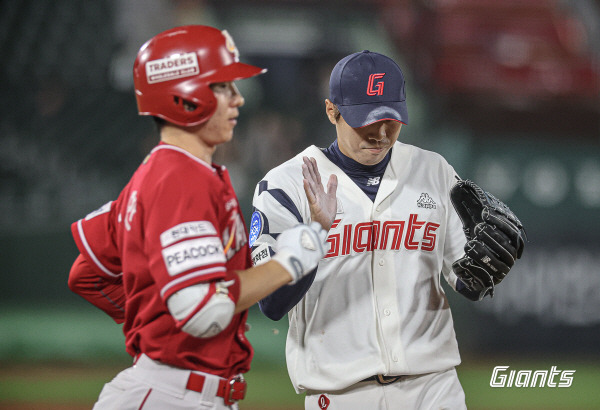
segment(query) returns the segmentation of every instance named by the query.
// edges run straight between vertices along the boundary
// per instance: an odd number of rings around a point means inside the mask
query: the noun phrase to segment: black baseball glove
[[[507,205],[469,180],[459,180],[450,192],[450,199],[462,222],[467,241],[465,248],[465,256],[454,262],[452,266],[455,273],[468,290],[468,297],[474,300],[480,300],[488,294],[493,298],[494,286],[502,281],[514,264],[516,259],[521,257],[526,239],[526,234],[520,221]]]

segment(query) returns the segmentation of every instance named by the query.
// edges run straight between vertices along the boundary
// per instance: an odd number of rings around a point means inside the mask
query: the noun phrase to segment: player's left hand
[[[320,223],[324,230],[329,230],[334,221],[337,209],[337,201],[336,194],[338,181],[336,175],[332,174],[329,178],[326,192],[323,186],[317,164],[314,158],[303,157],[302,173],[304,177],[303,183],[305,192],[308,200],[311,213],[312,220]]]
[[[470,180],[459,180],[455,186],[451,189],[450,198],[462,222],[467,241],[465,248],[465,256],[453,263],[453,270],[469,291],[477,295],[478,301],[487,295],[493,296],[494,286],[500,283],[512,268],[516,260],[522,256],[526,235],[522,224],[508,206],[488,192],[483,190]]]

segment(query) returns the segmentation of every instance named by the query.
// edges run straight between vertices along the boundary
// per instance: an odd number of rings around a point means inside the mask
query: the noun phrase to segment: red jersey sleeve
[[[141,198],[145,221],[144,244],[145,252],[149,257],[150,271],[164,301],[180,289],[199,283],[223,279],[227,278],[226,258],[221,229],[223,225],[220,216],[220,207],[223,207],[222,183],[210,169],[200,169],[196,166],[176,174],[166,174],[154,186],[151,197]]]
[[[68,286],[75,293],[79,295],[95,306],[107,313],[116,323],[124,323],[124,318],[125,294],[121,279],[120,277],[109,279],[99,276],[97,268],[87,260],[84,256],[80,254],[73,264],[69,274]]]
[[[112,201],[106,204],[97,210],[89,214],[84,218],[72,224],[71,227],[72,234],[79,251],[87,259],[98,274],[107,278],[115,278],[121,276],[122,272],[120,255],[116,244],[114,224],[113,221],[115,210]]]
[[[125,293],[121,279],[122,273],[120,254],[116,245],[116,232],[114,227],[115,209],[116,202],[111,201],[82,219],[72,224],[71,228],[74,239],[81,254],[75,261],[70,270],[68,284],[70,289],[106,313],[118,323],[124,322]]]

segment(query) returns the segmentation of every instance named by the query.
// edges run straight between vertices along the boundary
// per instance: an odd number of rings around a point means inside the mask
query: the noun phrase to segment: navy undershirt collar
[[[338,145],[337,139],[327,148],[322,150],[326,157],[346,173],[363,191],[373,202],[375,198],[383,175],[391,157],[391,149],[387,154],[382,161],[374,165],[364,165],[348,157],[341,152]]]

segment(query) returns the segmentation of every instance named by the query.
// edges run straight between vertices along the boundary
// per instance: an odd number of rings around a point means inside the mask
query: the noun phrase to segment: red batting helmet
[[[238,80],[251,77],[266,72],[265,69],[239,62],[239,54],[231,36],[226,32],[212,27],[197,25],[190,25],[175,28],[162,32],[145,43],[139,50],[133,69],[134,84],[139,114],[156,116],[180,126],[194,126],[206,121],[211,117],[216,108],[217,102],[209,84]]]

